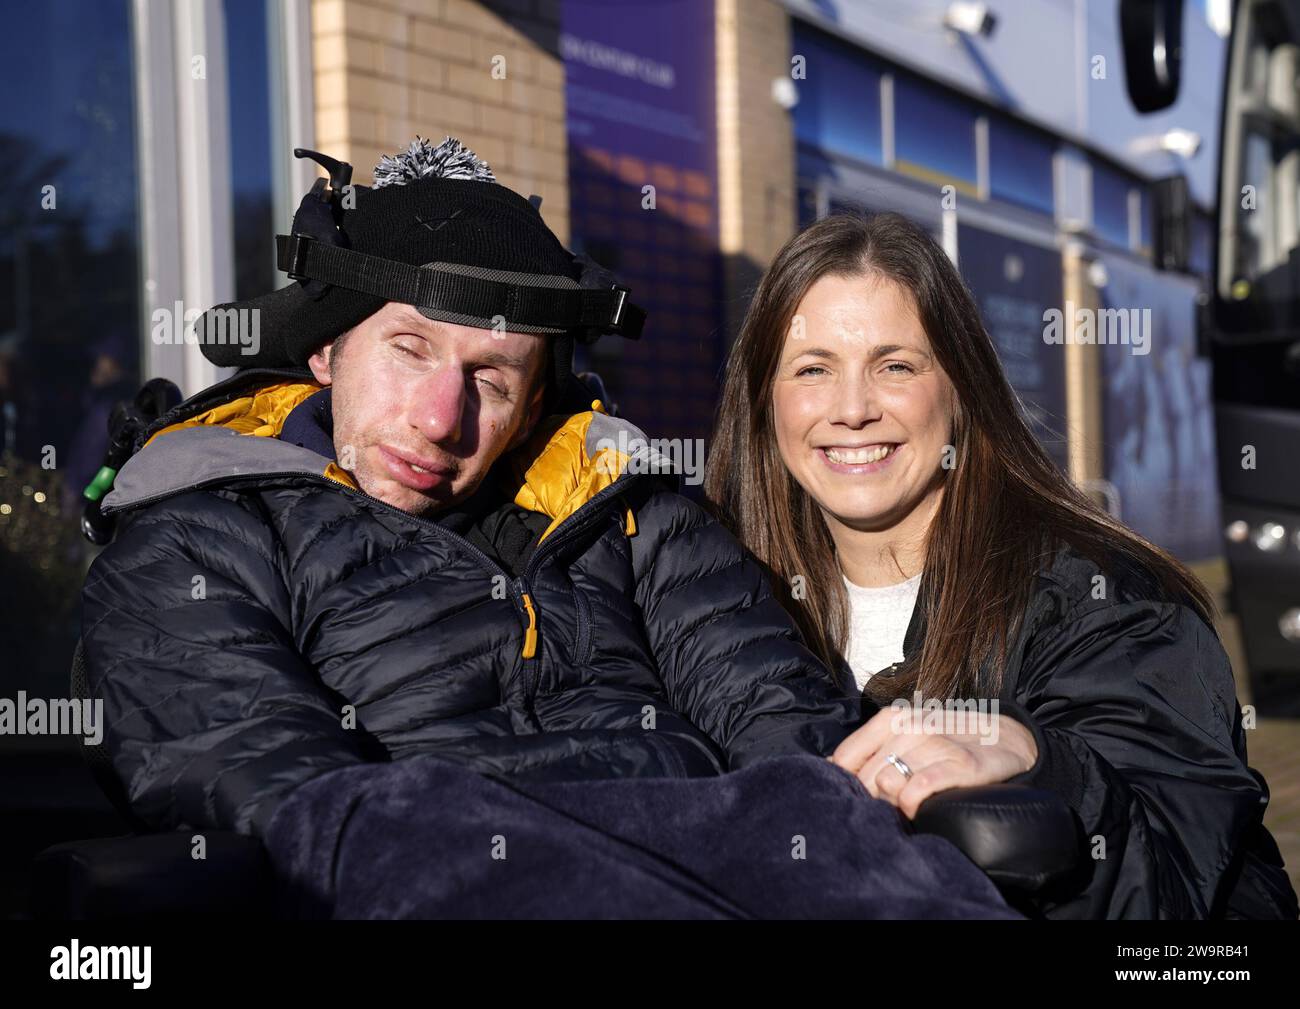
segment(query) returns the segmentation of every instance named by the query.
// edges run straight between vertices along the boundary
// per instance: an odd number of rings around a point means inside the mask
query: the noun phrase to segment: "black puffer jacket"
[[[1190,607],[1163,601],[1143,573],[1113,564],[1106,571],[1068,547],[1061,547],[1040,574],[1007,662],[998,711],[1022,722],[1034,733],[1040,755],[1034,768],[1010,780],[1058,792],[1076,813],[1090,847],[1072,882],[1039,900],[1040,911],[1053,918],[1114,918],[1297,917],[1296,898],[1273,840],[1261,823],[1269,793],[1262,778],[1248,767],[1246,741],[1230,662],[1216,635]],[[925,611],[918,602],[904,641],[904,658],[919,651],[929,629]],[[864,699],[864,715],[874,714],[877,705]]]
[[[758,567],[723,528],[653,473],[640,473],[603,440],[641,432],[596,410],[550,420],[531,445],[498,464],[488,479],[510,480],[515,502],[553,520],[516,578],[459,535],[370,498],[330,459],[276,437],[289,411],[320,388],[307,373],[246,372],[193,398],[161,422],[120,473],[103,507],[121,519],[117,539],[94,560],[83,590],[83,638],[90,691],[105,701],[107,748],[134,810],[154,828],[214,826],[263,835],[279,799],[312,776],[353,763],[434,754],[486,772],[549,778],[709,775],[784,753],[829,753],[858,720],[857,705],[805,649]]]

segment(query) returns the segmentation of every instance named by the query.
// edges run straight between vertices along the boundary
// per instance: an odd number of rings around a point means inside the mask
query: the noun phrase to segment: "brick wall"
[[[793,127],[791,117],[772,97],[772,81],[790,72],[789,15],[775,0],[716,0],[718,132],[720,212],[720,246],[724,257],[726,321],[727,332],[734,338],[748,303],[748,295],[779,248],[794,232],[796,224]]]
[[[312,19],[317,149],[353,163],[357,183],[368,184],[379,157],[405,147],[416,134],[438,141],[450,133],[488,162],[501,183],[525,195],[543,196],[542,213],[548,224],[566,244],[569,233],[563,63],[558,56],[559,0],[313,0]]]

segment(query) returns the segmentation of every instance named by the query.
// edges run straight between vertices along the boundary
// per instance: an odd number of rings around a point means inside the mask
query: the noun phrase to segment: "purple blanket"
[[[282,908],[289,916],[345,918],[1016,918],[987,877],[944,839],[908,835],[895,808],[869,797],[852,776],[817,757],[770,758],[737,772],[711,778],[532,783],[488,777],[439,758],[425,757],[331,771],[296,789],[277,812],[264,839],[282,884]]]

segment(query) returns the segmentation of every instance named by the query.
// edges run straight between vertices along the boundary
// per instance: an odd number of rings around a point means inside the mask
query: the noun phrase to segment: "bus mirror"
[[[1119,13],[1127,88],[1131,102],[1139,112],[1148,113],[1167,108],[1175,102],[1180,90],[1183,0],[1121,0]]]

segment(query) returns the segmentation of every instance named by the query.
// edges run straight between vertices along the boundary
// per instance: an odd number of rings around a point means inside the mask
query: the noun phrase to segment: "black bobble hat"
[[[590,408],[591,395],[572,373],[574,340],[590,341],[607,332],[637,338],[645,317],[610,274],[587,258],[570,254],[545,224],[535,204],[496,182],[488,166],[450,136],[436,147],[418,137],[404,153],[384,157],[376,168],[374,186],[349,186],[351,167],[303,150],[331,170],[330,183],[319,179],[296,213],[291,235],[277,236],[279,267],[298,282],[265,295],[215,306],[194,323],[204,356],[216,365],[242,368],[302,366],[320,346],[373,315],[388,301],[405,301],[433,320],[549,336],[546,401],[548,412]],[[257,310],[257,341],[233,338],[230,324]]]

